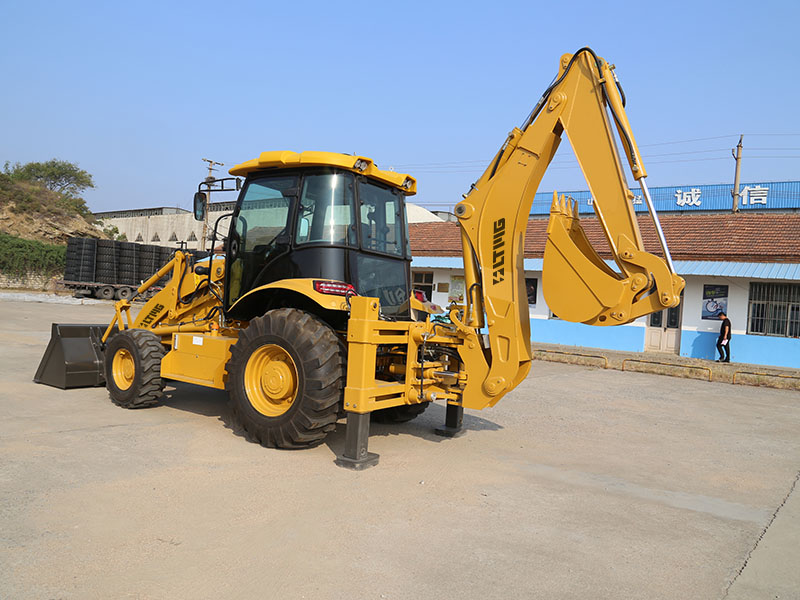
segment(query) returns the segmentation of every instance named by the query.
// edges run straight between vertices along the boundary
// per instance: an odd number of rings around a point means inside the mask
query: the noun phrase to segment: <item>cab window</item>
[[[355,212],[354,201],[353,178],[349,173],[325,173],[304,176],[297,216],[295,239],[296,244],[322,243],[356,245]]]
[[[361,247],[366,250],[371,250],[404,257],[406,249],[402,233],[406,230],[401,195],[393,190],[376,185],[366,180],[360,180],[358,186],[360,209],[361,231]]]

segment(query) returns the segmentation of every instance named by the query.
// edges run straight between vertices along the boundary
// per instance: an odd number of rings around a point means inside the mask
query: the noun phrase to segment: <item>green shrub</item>
[[[44,243],[20,238],[0,233],[0,272],[8,275],[21,276],[29,272],[51,275],[63,274],[65,265],[66,246]]]

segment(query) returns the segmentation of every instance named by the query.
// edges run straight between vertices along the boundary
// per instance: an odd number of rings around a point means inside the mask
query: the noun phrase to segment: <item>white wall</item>
[[[150,244],[171,247],[177,247],[180,241],[187,242],[188,249],[198,249],[202,235],[203,223],[195,220],[190,212],[176,214],[107,218],[102,220],[105,227],[113,225],[117,227],[121,233],[125,234],[129,242],[137,242],[137,238],[141,233],[142,239],[137,243]],[[214,221],[224,213],[211,212],[209,216],[209,223],[208,236],[210,240],[213,229]],[[218,230],[218,234],[226,235],[230,223],[229,219],[223,219]],[[176,233],[177,241],[170,241],[171,233]],[[188,241],[193,231],[197,241]],[[159,238],[158,242],[151,241],[156,233]]]
[[[732,334],[746,334],[747,323],[750,280],[744,279],[721,277],[693,276],[687,276],[683,302],[682,327],[688,331],[709,332],[718,332],[720,328],[720,322],[716,320],[701,320],[701,309],[703,301],[703,285],[728,285],[728,309],[727,314],[731,321]]]

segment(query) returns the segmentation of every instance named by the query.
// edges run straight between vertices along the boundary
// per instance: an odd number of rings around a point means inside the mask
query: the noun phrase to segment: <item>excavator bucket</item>
[[[574,322],[589,322],[606,309],[620,304],[625,287],[621,276],[615,272],[602,260],[586,237],[578,216],[578,206],[562,196],[560,200],[554,192],[544,257],[544,269],[543,288],[547,304],[556,316],[562,319]]]
[[[103,345],[100,340],[108,325],[106,324],[61,324],[53,323],[51,338],[34,377],[34,382],[64,389],[101,386],[105,385]]]

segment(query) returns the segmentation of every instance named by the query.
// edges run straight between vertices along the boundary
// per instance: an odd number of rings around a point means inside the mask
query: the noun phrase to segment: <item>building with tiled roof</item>
[[[561,321],[546,307],[541,288],[541,277],[548,219],[543,215],[533,215],[528,223],[525,244],[525,274],[529,294],[532,340],[536,342],[637,351],[671,352],[697,358],[716,359],[716,340],[720,329],[719,310],[725,310],[732,323],[732,361],[800,368],[800,211],[799,193],[794,199],[784,199],[780,209],[734,212],[683,211],[679,214],[661,213],[660,220],[677,272],[687,280],[681,305],[619,327],[594,327]],[[415,286],[427,292],[435,304],[446,305],[463,293],[463,271],[459,225],[453,222],[411,224],[410,231]],[[588,238],[603,258],[610,259],[610,252],[597,219],[587,214],[581,221]],[[661,255],[655,228],[648,214],[638,214],[639,224],[646,250]]]

